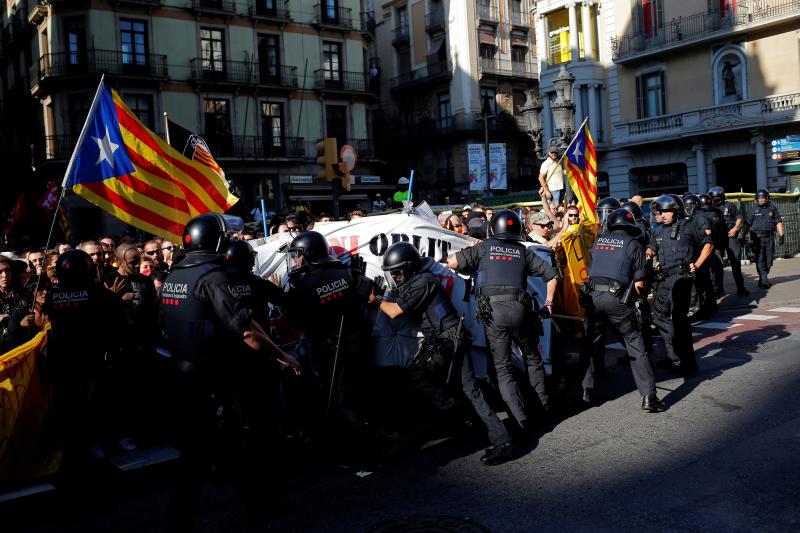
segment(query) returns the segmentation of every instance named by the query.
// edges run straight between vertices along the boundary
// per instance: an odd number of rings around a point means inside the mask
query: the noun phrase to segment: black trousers
[[[720,254],[726,256],[729,261],[734,281],[738,290],[744,289],[744,281],[741,269],[741,256],[742,246],[739,238],[728,238],[727,245],[724,249],[719,250]],[[711,264],[714,269],[715,282],[717,289],[723,289],[723,270],[721,262],[717,271],[715,264]]]
[[[534,318],[528,310],[514,297],[499,296],[490,298],[492,310],[491,319],[485,326],[487,343],[491,353],[501,395],[515,419],[521,424],[528,419],[528,415],[522,399],[521,391],[514,373],[511,351],[511,342],[516,342],[522,352],[526,372],[530,384],[537,394],[543,406],[549,406],[549,400],[545,387],[543,360],[538,348],[538,336],[535,329]]]
[[[694,272],[694,285],[691,298],[690,309],[694,312],[693,314],[701,313],[703,317],[709,318],[715,314],[718,310],[716,299],[715,289],[712,282],[711,273],[713,266],[706,263]],[[711,256],[719,260],[714,253]]]
[[[773,262],[775,245],[774,243],[773,232],[750,231],[750,241],[752,250],[756,259],[756,263],[757,271],[759,275],[760,281],[767,281],[767,277]]]
[[[638,389],[641,396],[655,394],[655,387],[654,374],[648,357],[646,353],[642,334],[634,325],[634,312],[631,307],[621,302],[618,297],[608,292],[592,291],[591,296],[591,301],[586,311],[589,324],[589,338],[595,338],[604,334],[606,326],[615,327],[622,337],[628,355],[631,359],[631,369]],[[584,376],[583,387],[588,388],[593,388],[595,384],[595,378],[594,357],[583,356],[581,360],[588,361],[588,367]],[[598,357],[604,357],[605,346],[601,346],[601,354],[594,354]]]
[[[691,325],[688,315],[693,279],[685,274],[675,274],[656,284],[653,311],[654,322],[665,343],[667,357],[675,364],[680,363],[685,369],[695,369],[697,365],[693,344]]]

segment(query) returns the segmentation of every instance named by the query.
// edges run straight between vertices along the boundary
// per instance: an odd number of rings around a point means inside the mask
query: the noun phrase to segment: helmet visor
[[[395,268],[383,272],[387,281],[388,287],[393,290],[397,289],[401,286],[407,281],[408,277],[406,269],[402,268]]]
[[[291,273],[301,269],[305,264],[305,259],[303,255],[303,250],[299,249],[289,249],[286,253],[287,272]]]

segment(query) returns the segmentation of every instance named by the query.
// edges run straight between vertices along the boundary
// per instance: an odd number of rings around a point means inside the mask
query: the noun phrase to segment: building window
[[[496,47],[493,45],[481,44],[479,48],[480,57],[486,59],[494,59],[496,51]]]
[[[129,19],[120,19],[120,38],[123,64],[130,65],[140,65],[142,66],[147,64],[147,40],[146,23],[145,21]]]
[[[86,30],[84,17],[69,17],[64,19],[65,34],[68,64],[73,66],[84,64],[86,59]]]
[[[712,63],[714,98],[717,105],[740,101],[748,98],[747,75],[747,65],[746,56],[741,48],[731,46],[722,49],[715,53]]]
[[[490,112],[495,115],[497,114],[496,101],[497,92],[496,88],[492,87],[481,87],[480,89],[481,111],[488,104]]]
[[[634,32],[642,35],[648,39],[653,38],[663,33],[663,11],[662,0],[636,0],[634,7],[633,21],[634,23]]]
[[[128,106],[145,126],[152,131],[155,125],[153,106],[153,99],[151,95],[133,94],[125,94],[125,101]]]
[[[323,9],[324,9],[323,14],[324,21],[330,23],[338,23],[338,0],[324,0]]]
[[[232,144],[229,102],[227,99],[213,98],[206,98],[204,101],[204,115],[205,139],[209,144],[212,152],[216,152],[222,155],[229,155],[232,151]]]
[[[658,71],[640,75],[636,78],[637,90],[637,106],[638,118],[642,119],[654,117],[662,115],[666,113],[666,104],[664,71]]]
[[[262,82],[280,82],[280,43],[279,36],[275,35],[260,35],[258,44],[259,62],[260,73]]]
[[[67,98],[69,125],[69,133],[76,137],[80,132],[88,114],[91,104],[91,96],[88,94],[70,94]]]
[[[400,7],[396,9],[397,19],[397,28],[404,28],[406,33],[408,33],[408,11],[406,7]]]
[[[451,125],[452,118],[451,107],[451,102],[449,92],[442,92],[437,95],[438,104],[437,107],[437,113],[438,129],[443,130],[449,128]]]
[[[560,9],[547,15],[545,20],[548,46],[548,62],[551,66],[569,62],[571,59],[571,52],[569,42],[569,15],[567,9]]]
[[[323,47],[322,67],[326,84],[334,83],[335,84],[341,83],[341,73],[342,69],[341,60],[341,51],[342,47],[341,43],[331,42],[324,41],[322,45]]]
[[[326,137],[335,137],[340,148],[346,143],[347,137],[347,110],[346,106],[334,105],[325,105]]]
[[[524,63],[526,60],[527,52],[527,48],[521,47],[511,47],[511,59],[513,62]]]
[[[657,166],[636,168],[630,170],[635,186],[636,193],[646,197],[649,196],[657,196],[665,193],[677,191],[686,190],[688,186],[688,177],[687,168],[684,163],[677,163],[675,164],[661,165]]]
[[[224,72],[224,35],[223,30],[211,28],[201,28],[200,32],[201,40],[201,53],[202,67],[204,71],[220,72]]]
[[[264,144],[269,154],[276,155],[282,155],[284,144],[284,132],[283,103],[264,102],[262,105],[262,129],[264,137]]]
[[[258,15],[267,16],[275,16],[277,13],[277,0],[256,0],[256,11]]]

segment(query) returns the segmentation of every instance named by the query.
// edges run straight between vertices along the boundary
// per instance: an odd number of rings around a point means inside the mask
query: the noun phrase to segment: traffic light
[[[316,162],[324,167],[316,176],[324,178],[327,181],[332,181],[338,179],[340,175],[338,170],[339,158],[337,143],[336,138],[326,138],[316,145],[318,155]]]
[[[351,175],[348,168],[347,164],[343,162],[339,162],[336,166],[337,175],[341,180],[342,188],[349,191],[350,189],[350,181]]]

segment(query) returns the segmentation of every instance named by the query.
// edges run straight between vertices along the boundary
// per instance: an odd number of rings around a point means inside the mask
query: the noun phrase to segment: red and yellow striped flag
[[[586,122],[582,126],[569,146],[565,155],[566,170],[570,186],[575,194],[578,201],[578,206],[581,212],[588,221],[596,222],[596,216],[595,211],[597,199],[597,161],[594,144]]]
[[[238,200],[230,191],[222,175],[203,161],[194,161],[183,156],[142,124],[124,103],[119,95],[101,83],[67,170],[65,186],[128,224],[179,243],[185,223],[193,217],[210,212],[225,212]]]

